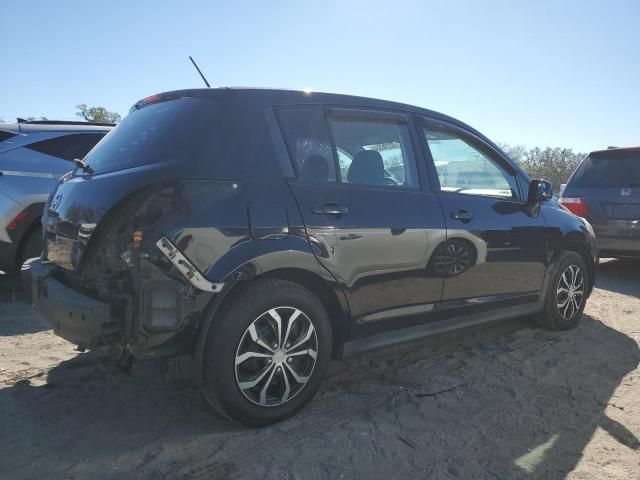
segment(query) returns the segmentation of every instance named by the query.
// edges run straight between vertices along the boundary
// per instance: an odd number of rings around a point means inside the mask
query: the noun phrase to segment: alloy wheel
[[[580,268],[576,265],[568,265],[565,269],[560,277],[557,288],[557,309],[561,316],[565,320],[571,320],[579,311],[584,299],[584,277]]]
[[[449,274],[454,275],[460,274],[470,266],[470,252],[464,245],[457,243],[452,243],[447,246],[447,270]]]
[[[318,348],[317,335],[313,324],[307,315],[299,309],[287,306],[279,306],[271,309],[257,317],[245,331],[236,350],[235,363],[235,375],[238,388],[249,401],[260,406],[270,407],[284,404],[300,393],[311,377],[316,363]]]
[[[446,247],[438,248],[434,257],[434,269],[437,274],[450,277],[455,276],[462,273],[469,268],[473,264],[474,260],[472,253],[466,245],[460,242],[455,241],[451,241]]]

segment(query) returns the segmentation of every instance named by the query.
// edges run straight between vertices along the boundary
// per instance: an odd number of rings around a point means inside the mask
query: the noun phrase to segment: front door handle
[[[335,203],[328,203],[321,207],[312,207],[311,211],[315,214],[320,215],[334,216],[339,217],[348,213],[349,209],[345,206],[342,206]]]
[[[473,219],[473,214],[470,212],[466,210],[460,210],[456,212],[452,212],[450,215],[452,219],[458,220],[464,223],[467,223]]]

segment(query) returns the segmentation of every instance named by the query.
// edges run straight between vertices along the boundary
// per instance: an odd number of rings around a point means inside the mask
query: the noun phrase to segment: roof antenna
[[[211,88],[209,83],[203,74],[194,60],[190,55],[189,58],[192,63],[200,75],[204,82],[208,88]]]

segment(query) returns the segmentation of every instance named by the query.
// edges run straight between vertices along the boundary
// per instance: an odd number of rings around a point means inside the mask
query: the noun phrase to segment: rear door
[[[480,312],[498,307],[534,302],[539,296],[544,279],[548,240],[547,227],[542,215],[530,216],[525,208],[525,198],[518,185],[515,169],[492,147],[470,132],[445,122],[421,118],[421,131],[429,166],[433,171],[431,177],[437,185],[447,227],[446,251],[436,256],[445,259],[437,263],[445,276],[442,309],[458,309],[460,314]]]
[[[393,329],[416,325],[426,321],[438,310],[444,280],[430,269],[430,258],[436,247],[445,240],[445,228],[440,206],[425,180],[424,166],[418,168],[415,156],[414,139],[408,117],[400,112],[314,107],[283,108],[277,112],[297,174],[289,183],[299,205],[316,258],[340,281],[347,296],[353,322],[352,335],[353,339]]]
[[[583,161],[574,174],[563,192],[561,202],[575,213],[588,219],[595,229],[599,249],[615,254],[627,252],[640,251],[640,149],[612,149],[604,151],[592,153]]]

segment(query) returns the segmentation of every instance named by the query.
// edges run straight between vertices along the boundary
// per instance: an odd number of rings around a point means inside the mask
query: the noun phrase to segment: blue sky
[[[240,1],[119,1],[99,2],[58,0],[54,1],[0,1],[0,36],[3,48],[0,75],[0,118],[10,122],[18,115],[73,119],[76,104],[100,105],[124,115],[136,100],[160,91],[203,85],[186,57],[193,54],[212,84],[219,86],[268,86],[358,94],[410,103],[450,114],[476,127],[497,142],[535,146],[566,146],[582,152],[609,145],[640,145],[640,0],[434,1]]]

